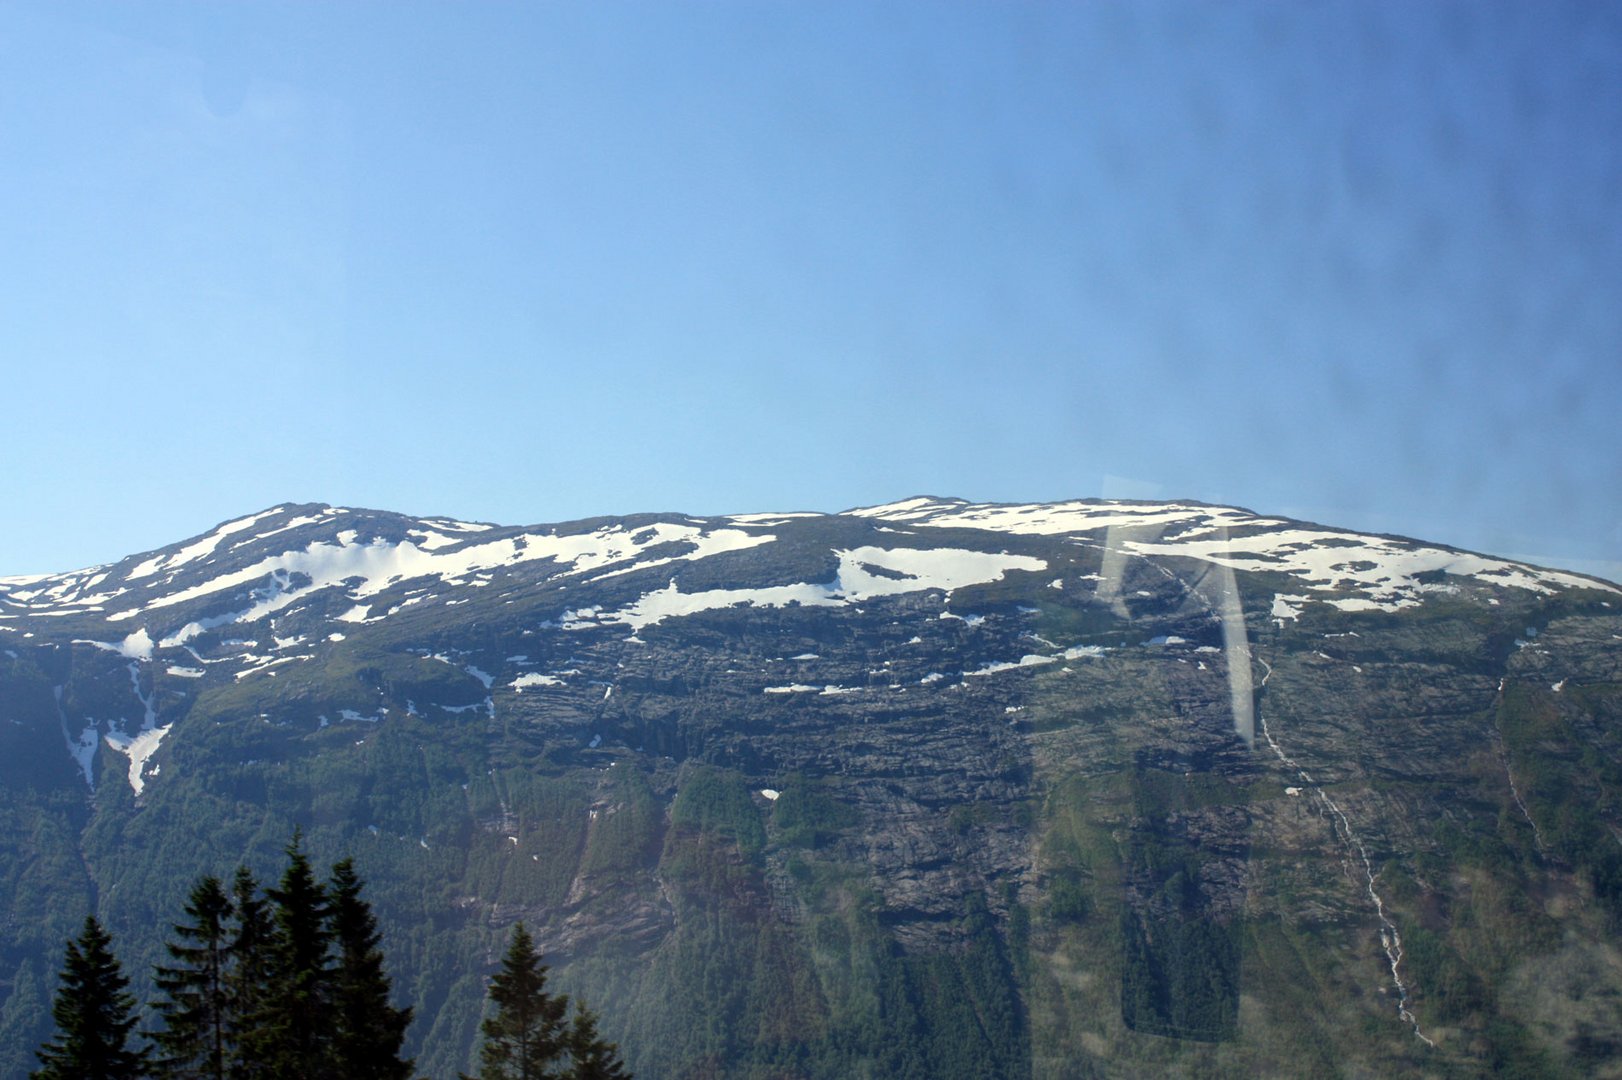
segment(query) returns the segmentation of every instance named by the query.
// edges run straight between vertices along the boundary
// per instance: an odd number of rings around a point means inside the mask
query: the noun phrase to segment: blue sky
[[[0,474],[0,575],[70,569],[161,545],[280,501],[317,501],[521,524],[649,510],[840,509],[924,492],[1005,501],[1112,495],[1193,498],[1567,563],[1622,558],[1622,6],[1592,3],[742,4],[50,4],[8,0],[0,9],[0,340],[7,467]]]

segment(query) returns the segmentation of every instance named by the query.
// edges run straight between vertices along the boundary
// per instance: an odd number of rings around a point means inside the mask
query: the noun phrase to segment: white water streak
[[[1500,733],[1495,725],[1490,731],[1496,753],[1504,769],[1513,798],[1533,832],[1535,845],[1540,856],[1547,857],[1547,850],[1537,824],[1530,813],[1527,805],[1518,789],[1511,767],[1510,761]],[[1495,704],[1495,713],[1501,712],[1502,701],[1507,679],[1501,677],[1498,683]]]
[[[1514,801],[1520,810],[1533,832],[1535,845],[1540,855],[1546,857],[1547,849],[1538,826],[1529,811],[1528,807],[1519,791],[1506,753],[1501,742],[1495,739],[1497,752],[1504,769]]]
[[[1383,901],[1375,887],[1377,877],[1363,842],[1352,827],[1346,814],[1297,762],[1286,754],[1271,734],[1263,711],[1258,709],[1256,713],[1265,740],[1282,763],[1293,770],[1332,813],[1339,824],[1337,834],[1343,831],[1349,849],[1354,848],[1364,866],[1367,892],[1374,905],[1381,927],[1380,936],[1398,995],[1398,1012],[1400,1017],[1411,1026],[1415,1036],[1433,1048],[1436,1044],[1423,1033],[1416,1018],[1408,1007],[1409,991],[1400,974],[1400,964],[1403,956],[1401,937],[1395,925],[1386,913]],[[1272,672],[1271,665],[1258,658],[1266,670],[1261,685],[1265,687]]]

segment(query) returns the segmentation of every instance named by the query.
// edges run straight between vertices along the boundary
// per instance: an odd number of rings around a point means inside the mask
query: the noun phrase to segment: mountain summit
[[[316,505],[280,505],[160,550],[72,573],[0,581],[0,907],[4,1045],[37,1042],[52,955],[89,910],[141,959],[159,955],[164,913],[197,874],[270,864],[295,823],[318,855],[351,854],[373,884],[391,958],[418,1018],[408,1049],[435,1075],[468,1067],[486,971],[510,923],[525,919],[568,990],[585,995],[638,1074],[668,1076],[1307,1074],[1525,1068],[1579,1074],[1622,1062],[1622,959],[1610,945],[1622,911],[1622,591],[1611,583],[1402,538],[1373,536],[1207,504],[1095,501],[1011,505],[922,497],[840,513],[648,514],[520,528]]]

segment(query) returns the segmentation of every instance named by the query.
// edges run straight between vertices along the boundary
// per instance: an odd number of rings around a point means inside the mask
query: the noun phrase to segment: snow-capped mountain
[[[951,499],[918,498],[837,514],[769,513],[707,518],[665,515],[549,526],[509,527],[318,506],[282,506],[229,522],[186,542],[105,566],[56,575],[0,578],[0,631],[61,638],[54,625],[85,632],[84,641],[140,661],[178,649],[198,658],[192,643],[291,618],[303,625],[331,624],[332,632],[383,622],[416,605],[453,607],[496,596],[506,604],[548,593],[560,608],[553,625],[572,631],[620,625],[636,630],[669,618],[728,607],[849,606],[880,596],[951,590],[1000,580],[1007,571],[1038,573],[1054,568],[1042,557],[988,550],[1002,537],[1054,538],[1107,553],[1117,565],[1127,559],[1186,559],[1232,570],[1286,575],[1291,585],[1273,596],[1271,616],[1293,620],[1305,604],[1320,602],[1344,611],[1395,611],[1421,603],[1426,594],[1492,585],[1545,594],[1564,588],[1614,588],[1594,579],[1392,537],[1364,535],[1205,505],[1083,501],[1029,505],[973,504]],[[784,548],[798,555],[824,535],[835,567],[826,579],[715,588],[684,588],[682,575],[702,563],[708,570],[774,563]],[[577,603],[560,595],[570,587],[613,595],[617,603]],[[609,584],[623,578],[643,586],[657,569],[665,584],[632,592]],[[750,560],[716,558],[751,551]]]
[[[477,1022],[476,982],[459,981],[450,942],[479,949],[513,918],[525,917],[647,1075],[761,1075],[770,1061],[801,1060],[808,1074],[941,1069],[955,1032],[971,1029],[983,1075],[1046,1075],[1037,1060],[1087,1060],[1102,1075],[1157,1069],[1193,1041],[1224,1046],[1228,1072],[1284,1072],[1287,1055],[1328,1046],[1366,1070],[1476,1068],[1517,1038],[1553,1063],[1586,1061],[1556,1020],[1479,989],[1505,980],[1459,912],[1484,890],[1518,888],[1562,897],[1561,933],[1584,942],[1622,910],[1622,796],[1622,590],[1604,581],[1396,537],[1373,536],[1213,505],[1089,500],[1012,506],[923,497],[840,513],[660,514],[512,527],[315,505],[279,505],[162,549],[72,573],[0,580],[0,794],[15,824],[0,867],[11,995],[41,993],[59,928],[20,916],[43,897],[71,923],[90,902],[142,951],[159,947],[147,912],[180,878],[273,854],[285,825],[372,864],[420,1019],[412,1037],[428,1066],[461,1069]],[[1563,953],[1518,909],[1488,901],[1476,915],[1555,970]],[[694,995],[720,1014],[721,1050],[667,1027]],[[1305,933],[1326,950],[1310,962],[1324,993],[1303,989],[1281,950]],[[753,988],[750,1006],[708,1000],[717,979]],[[1622,991],[1622,980],[1596,968],[1571,994]],[[806,1017],[801,1035],[775,1028],[761,1009]],[[21,1047],[38,1015],[0,1020]],[[1080,958],[1103,975],[1074,985],[1063,972]],[[701,927],[752,942],[748,962]],[[882,983],[899,999],[857,1008]],[[929,987],[961,984],[955,1005]]]

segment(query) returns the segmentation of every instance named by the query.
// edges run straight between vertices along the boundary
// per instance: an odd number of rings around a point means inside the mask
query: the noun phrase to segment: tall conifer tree
[[[330,900],[331,927],[338,953],[333,980],[333,1010],[335,1018],[334,1063],[337,1074],[351,1080],[409,1080],[413,1062],[399,1058],[399,1050],[412,1015],[410,1008],[395,1008],[389,1003],[390,983],[384,971],[380,940],[369,904],[359,896],[363,885],[353,870],[352,860],[346,858],[334,866],[327,892]]]
[[[481,1051],[480,1080],[566,1080],[569,1071],[560,1063],[569,1048],[569,1034],[565,1020],[569,998],[550,994],[546,989],[546,970],[524,925],[517,924],[500,971],[492,978],[489,995],[497,1011],[480,1026],[485,1039]]]
[[[329,926],[330,898],[314,875],[308,858],[302,849],[301,834],[297,830],[286,851],[289,863],[277,887],[266,892],[275,906],[271,956],[271,984],[264,1011],[264,1031],[269,1040],[267,1063],[273,1075],[309,1079],[331,1075],[331,1053],[334,1028],[329,957],[332,934]]]
[[[165,1028],[152,1036],[160,1052],[158,1066],[167,1076],[224,1080],[230,1059],[227,1027],[231,1009],[227,973],[232,935],[229,921],[234,908],[219,879],[207,875],[195,883],[184,911],[191,921],[173,926],[177,939],[166,946],[176,966],[160,966],[155,973],[155,983],[163,996],[154,1006],[164,1021]]]
[[[596,1016],[577,1000],[575,1004],[575,1013],[568,1035],[568,1044],[572,1067],[568,1080],[632,1080],[619,1055],[618,1047],[601,1039],[596,1028]]]
[[[227,1003],[226,1034],[232,1050],[227,1074],[234,1080],[261,1080],[272,1075],[269,1059],[273,1056],[266,1028],[272,966],[271,952],[274,930],[267,901],[259,894],[258,884],[247,867],[239,867],[233,880],[232,897],[235,914],[235,932],[230,944],[230,964],[226,979]]]
[[[111,938],[92,915],[87,917],[80,936],[67,944],[64,968],[52,1011],[59,1036],[36,1052],[43,1066],[31,1075],[37,1080],[129,1080],[146,1075],[148,1050],[130,1051],[128,1037],[136,1022],[133,997],[127,992],[128,981],[111,949]]]

